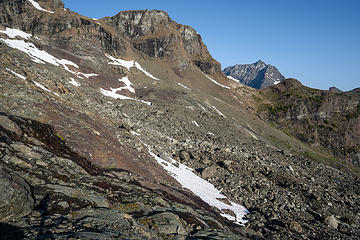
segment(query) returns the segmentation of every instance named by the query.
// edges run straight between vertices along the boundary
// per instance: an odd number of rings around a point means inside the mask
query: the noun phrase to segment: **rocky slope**
[[[0,0],[0,6],[0,99],[1,189],[10,189],[0,197],[1,236],[7,239],[69,239],[264,239],[275,238],[330,239],[357,238],[360,234],[358,177],[302,156],[302,152],[317,153],[312,147],[286,134],[262,120],[256,114],[258,99],[265,99],[261,93],[227,78],[221,73],[219,64],[212,58],[198,34],[191,28],[175,23],[163,11],[127,11],[110,18],[94,20],[64,9],[61,1]],[[15,206],[20,206],[14,215]]]
[[[241,83],[256,89],[261,89],[278,84],[286,78],[282,75],[277,68],[269,64],[266,64],[260,60],[252,64],[239,64],[232,66],[226,67],[223,71],[227,76],[237,80]]]

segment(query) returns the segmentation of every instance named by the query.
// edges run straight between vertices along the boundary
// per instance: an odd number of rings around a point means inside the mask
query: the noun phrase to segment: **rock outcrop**
[[[221,71],[221,64],[214,60],[211,56],[206,46],[202,41],[201,37],[193,28],[176,23],[170,18],[166,12],[158,10],[137,10],[135,11],[123,11],[112,17],[108,18],[104,18],[104,21],[114,26],[116,30],[132,39],[134,48],[146,54],[151,57],[170,58],[176,66],[177,70],[181,71],[188,66],[191,62],[201,69],[205,74],[213,74]]]
[[[331,89],[329,91],[312,89],[305,86],[295,79],[287,79],[280,84],[263,90],[264,95],[270,100],[271,104],[262,106],[265,110],[262,115],[267,119],[276,123],[282,128],[286,130],[305,143],[330,149],[338,158],[345,158],[350,162],[357,165],[359,164],[356,157],[360,151],[360,134],[359,130],[360,122],[360,97],[358,89],[347,92],[343,92]]]
[[[21,177],[16,174],[9,172],[7,169],[0,165],[0,218],[0,222],[5,222],[17,220],[29,214],[32,210],[34,206],[34,201],[30,187]]]

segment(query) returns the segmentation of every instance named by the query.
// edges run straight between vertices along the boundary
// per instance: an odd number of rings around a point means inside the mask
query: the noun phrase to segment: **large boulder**
[[[5,222],[20,218],[25,216],[29,214],[32,210],[34,206],[34,199],[33,199],[30,186],[26,183],[24,179],[17,175],[12,173],[2,166],[0,166],[0,222]]]

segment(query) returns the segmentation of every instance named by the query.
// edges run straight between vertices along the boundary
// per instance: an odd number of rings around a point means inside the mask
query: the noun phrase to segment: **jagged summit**
[[[252,64],[239,64],[225,68],[222,72],[231,77],[237,80],[241,83],[254,88],[259,89],[265,88],[277,84],[286,78],[279,72],[277,68],[260,60]]]

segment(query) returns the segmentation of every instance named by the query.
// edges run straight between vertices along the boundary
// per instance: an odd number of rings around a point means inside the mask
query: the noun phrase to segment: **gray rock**
[[[12,121],[6,116],[0,115],[0,126],[1,126],[7,130],[12,132],[16,134],[17,136],[21,136],[22,134],[21,128]]]
[[[201,174],[203,178],[207,179],[213,177],[216,173],[217,169],[215,165],[207,167],[206,168],[202,170]]]
[[[325,223],[331,227],[335,229],[337,229],[339,224],[339,221],[332,215],[331,215],[327,217],[326,218],[324,222]]]
[[[266,64],[260,60],[255,63],[251,64],[241,64],[227,67],[222,71],[228,76],[230,76],[236,79],[241,83],[254,88],[259,89],[265,88],[274,85],[275,83],[283,81],[285,79],[283,75],[279,72],[277,68],[269,64]]]
[[[34,204],[34,200],[31,193],[30,186],[26,183],[24,179],[17,175],[9,172],[7,169],[0,165],[0,222],[5,222],[23,217],[27,215],[32,211]]]

